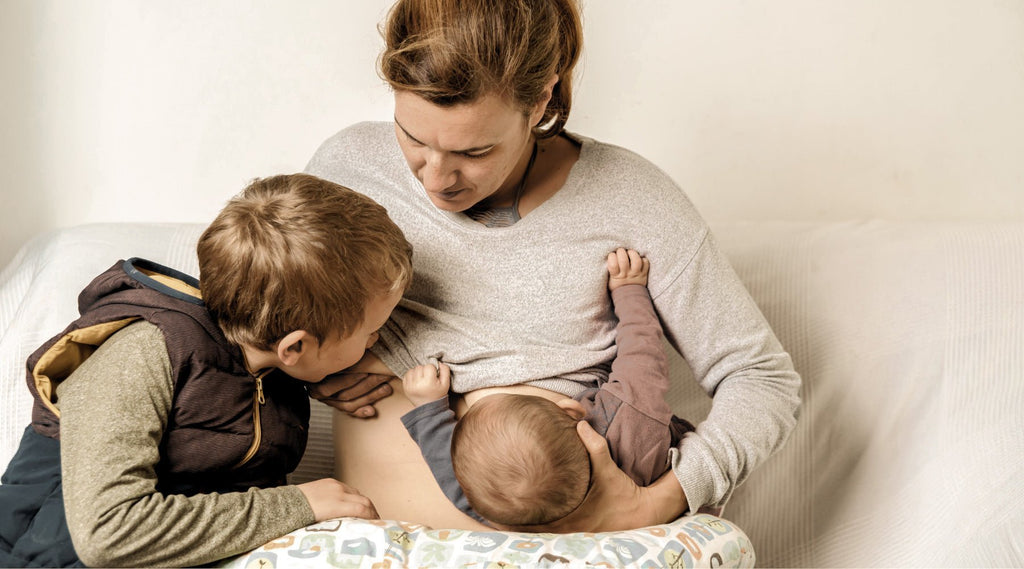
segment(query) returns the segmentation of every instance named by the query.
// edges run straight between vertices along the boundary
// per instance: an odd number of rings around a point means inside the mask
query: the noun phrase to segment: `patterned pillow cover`
[[[229,568],[398,567],[513,567],[592,566],[652,568],[733,567],[754,567],[755,556],[751,543],[743,531],[728,521],[708,514],[683,517],[671,523],[634,530],[603,533],[545,534],[435,529],[418,524],[383,520],[335,519],[299,529],[249,552],[224,561],[220,566]]]

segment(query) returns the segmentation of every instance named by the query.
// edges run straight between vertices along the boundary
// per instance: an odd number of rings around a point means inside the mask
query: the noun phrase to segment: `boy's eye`
[[[475,158],[481,158],[485,157],[491,153],[492,149],[489,149],[484,151],[473,153],[459,153],[468,158],[474,159]]]

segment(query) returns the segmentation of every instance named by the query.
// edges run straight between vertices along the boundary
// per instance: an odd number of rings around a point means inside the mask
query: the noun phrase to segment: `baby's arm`
[[[664,399],[669,386],[668,364],[663,344],[663,331],[646,286],[650,262],[635,251],[620,248],[608,256],[609,286],[616,315],[619,321],[616,330],[616,354],[608,381],[599,391],[610,393],[649,416],[668,420],[671,416],[671,411]]]
[[[67,520],[77,553],[88,566],[199,566],[255,547],[319,519],[323,508],[331,514],[377,517],[369,501],[334,481],[311,483],[306,489],[290,486],[218,494],[166,495],[157,491],[157,465],[160,461],[159,446],[174,396],[171,371],[162,334],[152,324],[133,324],[109,339],[60,388],[62,477]],[[306,495],[318,503],[310,507]]]
[[[447,395],[450,384],[450,367],[440,361],[436,369],[432,364],[421,365],[409,370],[403,378],[403,388],[407,396],[416,408],[402,416],[401,420],[410,436],[418,446],[436,481],[447,498],[461,511],[479,521],[485,522],[470,506],[455,476],[451,458],[451,442],[457,420],[454,411],[450,408]]]
[[[608,256],[609,286],[618,322],[616,329],[616,354],[608,380],[593,394],[594,406],[605,410],[594,416],[612,418],[604,422],[592,422],[596,429],[609,439],[613,456],[620,467],[643,487],[663,474],[668,467],[668,455],[672,439],[672,411],[665,399],[670,382],[661,326],[646,286],[649,263],[635,251],[620,249]]]
[[[436,367],[432,364],[426,364],[417,366],[408,370],[402,380],[404,393],[409,400],[417,407],[442,398],[447,397],[450,386],[450,367],[439,361]]]

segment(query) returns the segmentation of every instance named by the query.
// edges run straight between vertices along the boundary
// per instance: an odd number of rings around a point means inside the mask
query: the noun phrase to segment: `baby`
[[[674,415],[664,398],[669,386],[667,359],[662,346],[662,330],[646,286],[650,262],[634,250],[618,249],[607,256],[608,286],[619,322],[616,331],[617,352],[608,381],[573,398],[557,395],[554,400],[534,395],[495,393],[479,399],[458,422],[449,405],[450,370],[446,364],[416,366],[403,376],[404,393],[416,407],[401,419],[419,447],[443,491],[453,503],[469,515],[499,529],[534,529],[564,518],[583,503],[592,483],[589,455],[577,433],[576,423],[583,419],[607,439],[613,459],[640,486],[648,486],[670,468],[669,452],[693,426]]]

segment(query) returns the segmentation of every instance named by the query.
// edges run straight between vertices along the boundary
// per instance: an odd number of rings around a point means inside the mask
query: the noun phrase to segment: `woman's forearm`
[[[681,517],[688,509],[688,502],[681,486],[673,471],[669,470],[651,485],[644,489],[647,493],[646,497],[651,505],[652,517],[656,524],[666,523]]]
[[[384,364],[382,360],[369,351],[366,351],[362,359],[351,367],[346,370],[347,372],[394,376],[396,375],[388,366]]]

